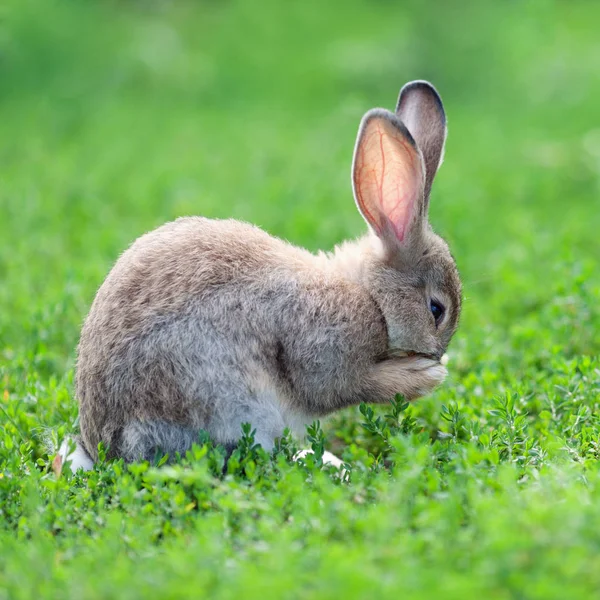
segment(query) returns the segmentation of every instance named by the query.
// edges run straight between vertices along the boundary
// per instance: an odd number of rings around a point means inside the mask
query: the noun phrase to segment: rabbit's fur
[[[330,254],[314,254],[273,237],[254,226],[232,220],[213,220],[199,217],[181,218],[139,238],[120,258],[98,291],[82,331],[78,352],[76,391],[80,406],[81,434],[85,448],[95,460],[99,441],[108,446],[110,456],[130,461],[153,458],[157,452],[184,453],[205,429],[216,443],[233,445],[241,434],[241,424],[248,421],[256,430],[256,441],[269,450],[286,427],[303,434],[305,424],[333,411],[362,402],[385,401],[399,392],[411,399],[427,393],[443,380],[446,370],[439,362],[457,325],[461,301],[460,280],[447,244],[431,230],[426,219],[430,186],[441,159],[446,129],[441,101],[430,83],[414,82],[403,87],[396,115],[378,108],[368,112],[361,123],[353,167],[354,197],[371,230],[361,240],[344,243]],[[436,325],[430,303],[432,298],[446,310]]]

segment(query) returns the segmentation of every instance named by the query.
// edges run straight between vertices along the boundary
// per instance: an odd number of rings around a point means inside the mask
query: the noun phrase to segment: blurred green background
[[[0,575],[9,578],[10,597],[27,596],[39,582],[49,595],[84,597],[139,597],[140,589],[168,595],[186,591],[179,559],[186,554],[185,577],[218,577],[210,589],[224,597],[259,589],[273,569],[272,586],[286,589],[305,573],[319,572],[316,588],[333,597],[366,597],[375,584],[382,598],[400,589],[428,598],[441,591],[459,597],[585,597],[598,588],[600,416],[600,3],[589,0],[457,1],[180,1],[5,0],[0,6],[0,430]],[[327,443],[355,465],[352,487],[342,488],[313,474],[307,481],[266,475],[263,484],[225,481],[204,505],[178,484],[144,479],[143,470],[122,474],[121,467],[103,467],[89,479],[52,480],[52,441],[75,428],[77,410],[71,383],[79,328],[99,285],[118,256],[137,236],[173,218],[193,214],[244,219],[311,250],[326,249],[365,230],[350,189],[350,164],[359,119],[372,106],[393,108],[401,85],[416,78],[432,80],[444,100],[450,128],[445,160],[433,187],[430,215],[434,228],[448,239],[463,277],[465,301],[461,327],[450,347],[450,378],[444,386],[414,406],[412,428],[428,438],[404,437],[405,458],[396,460],[394,485],[386,472],[372,471],[377,442],[367,436],[354,409],[332,419]],[[118,555],[122,566],[109,577],[96,564],[107,564]],[[491,410],[500,396],[513,398],[506,414]],[[58,574],[28,566],[44,564],[50,552]],[[196,518],[188,509],[195,502],[207,509]],[[229,568],[240,553],[253,559]],[[193,563],[196,553],[207,555],[207,563]],[[411,471],[414,458],[427,475]]]

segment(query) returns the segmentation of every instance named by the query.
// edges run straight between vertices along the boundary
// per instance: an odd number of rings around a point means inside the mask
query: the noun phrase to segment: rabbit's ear
[[[423,156],[426,174],[424,194],[426,206],[428,203],[430,190],[436,173],[442,161],[447,130],[445,113],[441,99],[435,88],[429,83],[425,81],[414,81],[407,84],[401,89],[396,109],[396,114],[407,127]]]
[[[383,109],[373,109],[364,116],[359,129],[354,155],[352,175],[354,196],[360,212],[377,235],[387,244],[407,244],[421,228],[424,214],[424,192],[425,174],[421,154],[408,130],[396,115]]]

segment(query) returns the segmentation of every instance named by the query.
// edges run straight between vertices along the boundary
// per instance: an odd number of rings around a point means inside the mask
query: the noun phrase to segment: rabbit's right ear
[[[359,129],[353,161],[352,176],[354,196],[359,210],[367,222],[388,248],[408,245],[418,238],[425,216],[424,194],[425,172],[421,154],[412,136],[400,119],[392,113],[383,109],[373,109],[364,116]]]

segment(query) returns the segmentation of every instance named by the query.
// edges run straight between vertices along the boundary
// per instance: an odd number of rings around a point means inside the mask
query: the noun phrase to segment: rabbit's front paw
[[[411,373],[410,384],[411,390],[405,395],[410,399],[416,398],[425,395],[442,383],[447,375],[447,368],[437,361],[429,358],[418,356],[402,359],[406,363],[405,367]]]
[[[418,355],[389,359],[378,364],[375,368],[372,379],[375,388],[380,396],[388,398],[396,394],[401,394],[410,400],[420,397],[430,392],[445,379],[447,372],[446,368],[436,360],[423,356]]]

